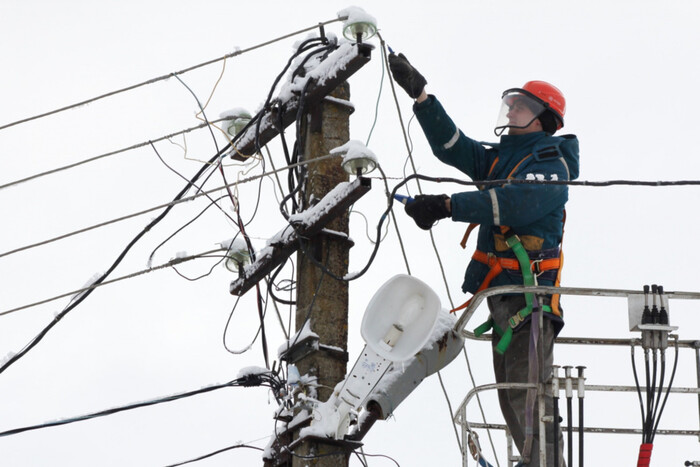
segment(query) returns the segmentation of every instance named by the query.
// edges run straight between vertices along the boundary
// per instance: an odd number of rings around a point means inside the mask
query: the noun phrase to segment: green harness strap
[[[495,324],[492,317],[474,330],[475,337],[479,337],[492,328],[500,339],[495,349],[497,353],[504,354],[511,342],[514,329],[528,317],[533,312],[534,294],[530,292],[525,292],[526,307],[520,310],[516,313],[508,320],[509,326],[505,331]],[[512,249],[520,265],[524,286],[536,286],[534,274],[532,273],[530,260],[528,255],[518,236],[509,230],[505,235],[506,244]],[[551,307],[545,305],[541,307],[544,312],[552,312]]]

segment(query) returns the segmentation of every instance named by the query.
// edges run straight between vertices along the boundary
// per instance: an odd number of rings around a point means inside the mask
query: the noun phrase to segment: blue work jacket
[[[573,135],[555,136],[540,132],[518,135],[502,135],[499,143],[493,144],[478,142],[464,135],[447,114],[438,100],[432,94],[426,101],[414,104],[414,112],[436,157],[443,162],[457,168],[475,181],[513,179],[572,180],[578,177],[579,169],[578,139]],[[452,220],[480,224],[476,249],[502,257],[515,257],[511,250],[504,244],[500,226],[507,226],[518,235],[532,259],[558,256],[563,230],[564,206],[568,199],[568,187],[564,185],[522,184],[507,184],[494,186],[482,186],[479,190],[451,194]],[[476,293],[490,267],[472,259],[467,268],[462,288],[464,292]],[[491,282],[491,286],[523,283],[522,275],[517,271],[504,270]],[[556,274],[552,275],[543,274],[537,282],[541,285],[553,285]]]

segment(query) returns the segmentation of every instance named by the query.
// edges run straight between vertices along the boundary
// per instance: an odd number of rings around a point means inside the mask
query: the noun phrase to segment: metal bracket
[[[289,347],[280,354],[279,359],[285,361],[290,364],[293,364],[319,349],[319,336],[310,335],[296,342],[293,346]]]

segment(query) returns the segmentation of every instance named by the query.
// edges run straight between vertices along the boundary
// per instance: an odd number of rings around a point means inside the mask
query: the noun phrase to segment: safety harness
[[[488,288],[493,280],[504,270],[521,271],[524,286],[533,286],[537,285],[536,275],[552,270],[557,270],[554,286],[559,286],[563,261],[563,250],[559,249],[559,257],[531,260],[520,238],[508,226],[500,226],[506,245],[514,254],[515,258],[498,257],[493,253],[488,253],[478,250],[473,254],[472,259],[488,266],[489,270],[483,281],[475,293],[480,292]],[[500,339],[495,349],[499,354],[503,354],[507,349],[512,339],[513,332],[532,314],[536,301],[533,293],[525,292],[525,298],[526,306],[508,319],[508,329],[503,330],[494,321],[492,317],[475,329],[474,334],[478,337],[492,329]],[[563,315],[559,306],[559,295],[553,295],[550,306],[543,304],[538,308],[547,313],[551,313],[561,318]],[[479,224],[472,223],[468,227],[460,244],[464,249],[471,233]],[[510,172],[507,179],[511,179],[521,164],[530,158],[533,154],[528,154]],[[452,313],[465,308],[471,303],[472,297],[463,304],[451,311]],[[487,177],[490,176],[498,160],[496,157],[490,168]],[[562,242],[563,240],[563,226],[562,228]]]

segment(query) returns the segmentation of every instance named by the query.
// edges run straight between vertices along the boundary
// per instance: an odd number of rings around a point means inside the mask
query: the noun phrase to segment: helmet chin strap
[[[539,115],[537,116],[536,116],[525,125],[524,126],[506,125],[494,128],[494,132],[497,137],[500,137],[507,128],[524,129],[529,127],[534,121],[538,119]]]

